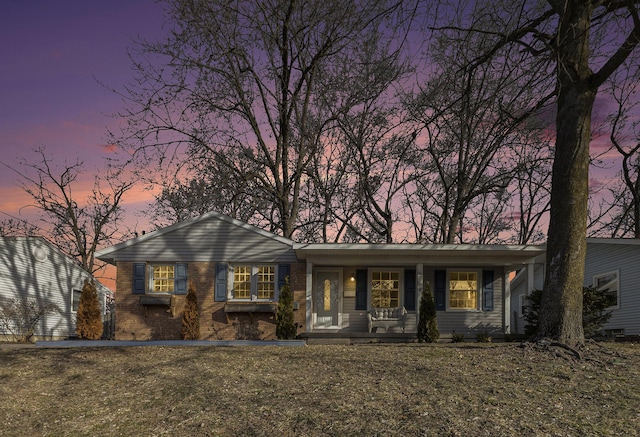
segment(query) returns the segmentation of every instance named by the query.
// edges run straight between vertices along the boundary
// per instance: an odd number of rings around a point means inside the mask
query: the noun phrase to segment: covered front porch
[[[313,342],[331,342],[344,344],[380,342],[410,342],[416,339],[420,295],[425,283],[430,283],[436,303],[438,322],[442,338],[450,337],[454,332],[471,339],[484,332],[497,339],[510,332],[511,302],[509,285],[511,272],[532,264],[537,256],[545,250],[540,246],[478,245],[356,244],[300,244],[294,246],[298,259],[306,263],[305,331],[300,336]],[[400,326],[368,332],[368,315],[372,308],[404,307],[407,312],[404,333]],[[458,286],[470,283],[461,290]]]

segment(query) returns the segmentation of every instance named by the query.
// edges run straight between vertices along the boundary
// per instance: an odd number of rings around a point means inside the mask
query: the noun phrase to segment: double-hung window
[[[252,266],[234,266],[233,289],[233,295],[235,299],[251,299],[251,274]]]
[[[614,309],[619,309],[619,270],[609,272],[593,276],[593,285],[599,290],[606,290],[610,294],[611,298],[612,304],[609,308]]]
[[[233,265],[233,275],[230,275],[233,281],[231,285],[232,299],[249,300],[274,300],[277,298],[276,291],[276,276],[277,278],[276,266],[272,265]]]
[[[133,263],[133,294],[187,294],[187,264],[181,263],[159,263],[155,264],[137,263]]]
[[[371,305],[375,308],[383,308],[396,307],[400,306],[400,270],[373,270],[371,273]]]
[[[449,291],[448,308],[454,310],[474,310],[478,308],[479,280],[479,275],[477,271],[449,271]]]

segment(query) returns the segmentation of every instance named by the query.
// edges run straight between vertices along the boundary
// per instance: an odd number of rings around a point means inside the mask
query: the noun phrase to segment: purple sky
[[[110,116],[123,108],[121,99],[98,82],[120,89],[133,78],[127,51],[132,39],[141,37],[153,40],[163,34],[162,6],[150,0],[20,0],[3,2],[0,18],[0,161],[13,167],[20,157],[29,159],[34,148],[44,146],[50,156],[62,165],[65,159],[71,164],[78,158],[90,166],[94,163],[100,165],[99,158],[103,156],[107,127],[117,127],[118,120]],[[16,185],[18,177],[4,166],[0,166],[0,220],[8,218],[4,213],[16,215],[26,199]]]
[[[132,39],[139,37],[157,41],[164,34],[162,6],[150,0],[12,0],[3,2],[0,21],[0,162],[16,168],[19,158],[33,159],[32,149],[43,146],[59,165],[70,164],[79,158],[88,166],[100,166],[102,157],[106,156],[106,132],[110,128],[116,131],[119,120],[111,116],[125,107],[120,97],[107,88],[121,89],[134,78],[127,51]],[[7,219],[9,215],[28,219],[34,208],[23,208],[30,200],[17,185],[19,176],[0,164],[0,220]],[[128,194],[127,203],[139,207],[150,197],[147,191]],[[594,170],[591,176],[598,179],[611,175],[612,171]]]

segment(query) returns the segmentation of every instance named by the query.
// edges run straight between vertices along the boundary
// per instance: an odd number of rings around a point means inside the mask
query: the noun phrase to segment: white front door
[[[321,328],[336,329],[340,327],[341,298],[342,278],[342,270],[336,269],[320,269],[315,271],[314,296],[313,294],[314,317],[314,328]]]

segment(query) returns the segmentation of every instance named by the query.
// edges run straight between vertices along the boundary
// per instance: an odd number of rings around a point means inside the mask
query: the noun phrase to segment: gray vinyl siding
[[[342,309],[343,313],[342,318],[342,330],[348,332],[368,332],[367,310],[355,310],[356,301],[355,294],[355,282],[349,279],[356,276],[356,269],[351,267],[343,269],[343,296]],[[353,294],[353,296],[348,295]]]
[[[212,216],[209,220],[203,220],[156,235],[149,235],[142,241],[120,248],[111,255],[117,260],[135,261],[172,262],[186,262],[190,261],[203,262],[244,262],[248,263],[257,262],[292,263],[297,261],[292,245],[276,239]]]
[[[75,314],[72,310],[72,289],[82,290],[85,278],[91,279],[89,275],[72,260],[39,238],[16,237],[16,238],[5,237],[0,239],[0,298],[7,300],[17,298],[27,300],[32,298],[42,304],[54,304],[59,311],[47,315],[37,327],[35,335],[38,336],[67,338],[75,335]],[[36,258],[35,253],[45,256]]]
[[[619,271],[619,309],[612,310],[612,316],[602,329],[624,329],[625,335],[640,335],[640,319],[638,315],[640,310],[640,247],[634,239],[629,241],[621,240],[602,240],[597,242],[588,241],[585,265],[584,286],[593,285],[593,276],[614,271]],[[526,275],[512,287],[512,310],[518,310],[519,296],[524,295],[526,288]],[[534,273],[534,288],[542,289],[544,282],[544,266],[537,264]],[[525,323],[524,318],[518,317],[517,322],[518,332],[523,333]]]
[[[510,333],[524,334],[524,328],[527,322],[521,314],[520,309],[521,296],[525,296],[527,292],[527,272],[524,270],[522,277],[519,277],[517,282],[513,283],[511,289],[511,314],[510,316],[511,322]],[[535,264],[534,269],[534,289],[543,289],[545,265],[540,264]]]
[[[473,338],[477,333],[485,331],[496,334],[504,332],[503,324],[504,294],[504,273],[502,268],[494,268],[494,311],[437,311],[437,318],[439,329],[443,337],[449,336],[453,330]],[[367,311],[355,309],[355,297],[350,296],[355,289],[355,284],[349,282],[351,277],[355,277],[356,267],[350,267],[343,270],[342,331],[349,332],[368,332],[368,326]],[[406,319],[405,332],[417,332],[418,311],[410,311]],[[437,269],[424,268],[424,279],[433,284],[433,272]],[[416,299],[419,303],[420,294],[422,290],[416,290]],[[401,292],[401,304],[407,306],[404,300],[404,293]],[[367,297],[367,305],[371,307],[370,292]],[[399,331],[400,328],[393,327],[393,331]],[[368,269],[363,266],[357,268]],[[419,308],[417,302],[415,308]],[[411,266],[406,268],[415,269]]]
[[[593,285],[593,276],[613,271],[619,271],[619,309],[612,310],[612,315],[603,329],[624,329],[625,335],[640,335],[640,245],[634,244],[625,244],[613,241],[613,242],[588,243],[586,256],[584,285]]]
[[[480,310],[472,311],[463,311],[449,310],[436,312],[437,322],[441,337],[446,338],[451,336],[452,332],[465,335],[468,338],[474,338],[477,334],[485,331],[493,335],[504,333],[504,272],[502,268],[465,267],[456,270],[494,270],[494,309],[491,311],[484,311]],[[447,270],[447,267],[437,268],[424,268],[424,278],[431,283],[433,292],[434,276],[435,270]],[[479,278],[481,285],[483,278]],[[449,269],[457,269],[453,267]]]

